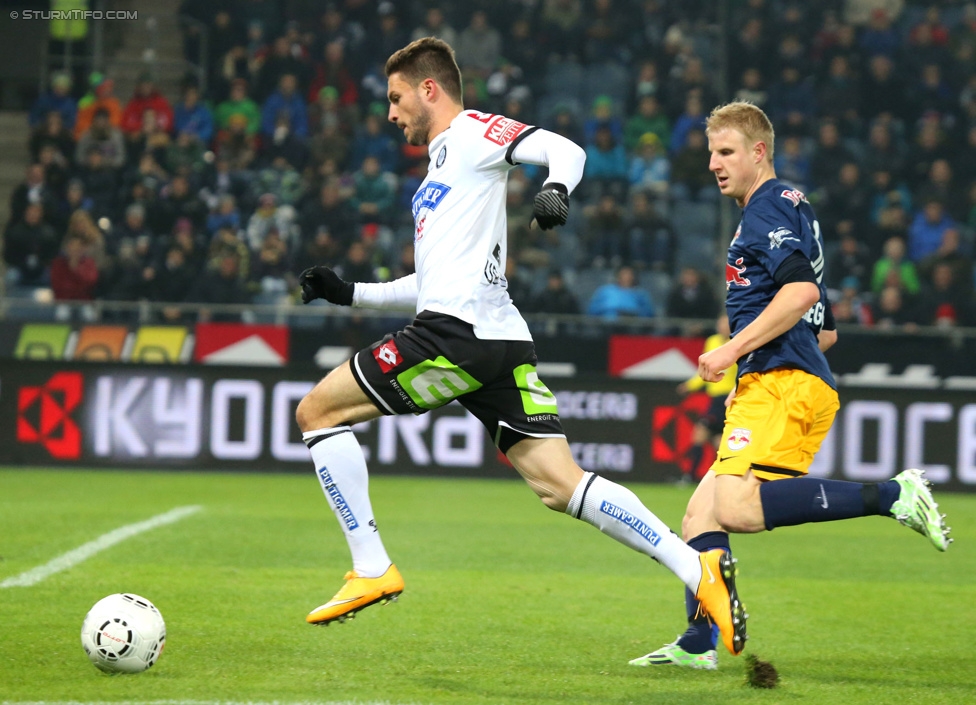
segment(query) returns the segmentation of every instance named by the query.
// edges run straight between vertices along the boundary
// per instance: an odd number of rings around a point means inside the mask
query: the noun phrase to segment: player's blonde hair
[[[735,129],[742,133],[750,146],[760,141],[764,142],[766,146],[766,157],[769,162],[773,161],[775,135],[773,127],[771,122],[763,110],[751,103],[744,101],[735,101],[716,107],[706,120],[706,135],[725,129]]]

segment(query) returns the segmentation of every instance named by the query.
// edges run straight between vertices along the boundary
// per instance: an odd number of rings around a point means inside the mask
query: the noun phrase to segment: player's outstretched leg
[[[700,553],[686,544],[644,506],[630,490],[591,473],[585,473],[565,510],[569,514],[594,526],[609,536],[653,558],[672,571],[693,591],[703,610],[718,628],[725,645],[734,656],[742,652],[747,638],[746,625],[747,615],[738,595],[735,583],[735,561],[722,548]]]
[[[931,483],[925,479],[923,470],[915,469],[907,469],[893,478],[900,488],[899,496],[890,509],[891,514],[902,524],[927,537],[939,551],[946,551],[953,539],[949,538],[950,528],[945,525],[945,515],[939,513],[938,506],[931,493]]]
[[[318,607],[307,615],[306,622],[313,624],[327,624],[333,621],[343,621],[367,606],[396,597],[402,592],[404,585],[401,575],[390,559],[381,540],[374,518],[368,491],[368,473],[360,445],[350,427],[342,427],[306,432],[303,437],[309,447],[323,491],[346,537],[353,559],[353,570],[346,573],[344,585],[330,601]]]

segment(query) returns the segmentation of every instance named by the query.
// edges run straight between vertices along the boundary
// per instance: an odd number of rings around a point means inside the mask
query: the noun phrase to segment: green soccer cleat
[[[676,641],[642,657],[629,661],[629,665],[643,667],[654,665],[676,665],[701,670],[718,670],[717,650],[710,650],[700,654],[689,653],[679,646]]]
[[[917,469],[907,469],[893,478],[901,488],[899,496],[891,508],[892,515],[902,524],[927,537],[939,551],[946,551],[953,539],[949,538],[950,528],[945,525],[945,515],[939,513],[938,506],[931,493],[931,483],[924,478],[924,471]]]

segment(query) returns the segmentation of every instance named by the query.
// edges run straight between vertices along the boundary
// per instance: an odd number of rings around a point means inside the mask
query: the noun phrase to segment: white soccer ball
[[[147,670],[157,661],[164,647],[166,635],[165,623],[158,609],[149,600],[134,594],[120,593],[105,597],[96,603],[87,615],[81,629],[81,643],[88,657],[97,668],[108,673],[137,673]]]

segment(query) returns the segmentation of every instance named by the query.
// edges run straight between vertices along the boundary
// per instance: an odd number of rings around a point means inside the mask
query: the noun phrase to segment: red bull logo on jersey
[[[798,207],[800,203],[809,203],[803,192],[795,189],[788,189],[783,191],[780,195],[791,202],[794,207]]]
[[[735,264],[726,263],[726,269],[727,291],[734,284],[743,287],[747,287],[751,285],[751,280],[745,277],[746,267],[743,263],[744,259],[741,257],[735,260]]]
[[[728,438],[727,445],[730,450],[736,451],[741,450],[747,446],[748,446],[751,440],[751,430],[742,428],[734,428]]]

